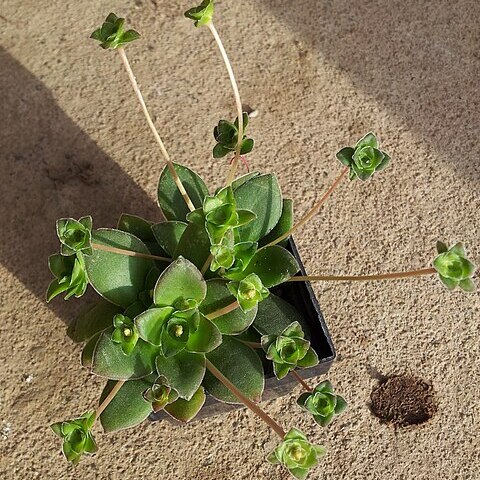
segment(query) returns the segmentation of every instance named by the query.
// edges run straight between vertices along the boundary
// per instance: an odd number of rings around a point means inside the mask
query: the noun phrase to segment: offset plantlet
[[[340,414],[346,409],[347,405],[344,398],[334,393],[332,384],[327,380],[319,384],[310,392],[303,392],[296,402],[306,411],[312,414],[316,422],[322,426],[326,426],[332,421],[334,416]]]
[[[281,443],[268,458],[272,463],[284,465],[296,479],[304,479],[324,454],[325,448],[311,444],[303,433],[293,427],[287,432],[259,406],[265,384],[264,365],[270,360],[278,380],[290,373],[305,389],[298,402],[321,425],[326,425],[345,408],[345,401],[335,393],[327,380],[312,390],[295,369],[315,366],[320,360],[305,335],[304,315],[286,300],[287,282],[316,280],[327,281],[362,281],[405,278],[438,273],[446,287],[473,290],[474,265],[466,258],[461,243],[449,248],[439,242],[439,254],[430,268],[374,275],[300,275],[297,260],[285,246],[289,237],[311,221],[349,172],[351,178],[367,179],[386,166],[390,157],[379,148],[375,135],[367,134],[354,147],[343,149],[336,155],[345,166],[325,193],[295,224],[292,201],[283,198],[276,175],[254,172],[235,179],[239,156],[252,150],[254,141],[244,135],[249,116],[244,114],[233,70],[220,37],[213,23],[214,1],[206,1],[184,13],[198,27],[207,26],[220,50],[233,90],[237,119],[234,123],[221,121],[215,130],[214,157],[234,154],[225,184],[217,189],[209,188],[198,174],[186,167],[172,162],[148,110],[123,47],[140,36],[135,30],[124,30],[124,20],[113,14],[91,35],[106,49],[115,49],[119,54],[142,110],[166,163],[158,184],[158,204],[166,221],[159,223],[134,215],[122,214],[115,228],[93,228],[91,217],[60,219],[57,223],[60,251],[49,258],[49,266],[54,278],[47,290],[47,302],[62,293],[67,298],[83,296],[88,284],[102,298],[81,314],[69,330],[72,340],[83,342],[82,365],[106,380],[98,408],[76,419],[52,424],[52,430],[63,439],[63,451],[67,459],[76,463],[84,453],[94,453],[97,448],[91,432],[97,418],[107,433],[135,426],[161,410],[182,423],[192,420],[203,407],[208,394],[218,401],[245,405],[280,437]]]
[[[206,25],[210,23],[212,19],[214,11],[214,4],[213,0],[204,0],[199,6],[192,8],[185,12],[185,17],[186,17],[194,21],[195,27],[200,27]]]
[[[121,314],[116,314],[113,318],[113,323],[115,328],[112,334],[112,341],[121,345],[122,350],[125,355],[130,355],[135,347],[137,343],[139,336],[138,331],[132,320],[132,319]]]
[[[63,219],[59,219],[57,222],[57,235],[61,243],[61,249],[60,251],[62,255],[69,256],[76,254],[77,252],[81,252],[87,255],[91,255],[93,251],[91,243],[92,217],[90,215],[79,219],[78,221],[71,218]]]
[[[217,143],[213,149],[213,158],[221,158],[230,153],[235,151],[239,142],[239,137],[238,118],[232,123],[225,120],[220,120],[218,124],[214,129],[214,137]],[[245,155],[251,152],[254,147],[254,140],[243,135],[241,143],[240,152],[241,155]],[[249,118],[247,113],[243,111],[243,123],[244,133],[248,125]]]
[[[117,17],[114,13],[110,13],[106,18],[102,26],[92,33],[91,38],[100,41],[100,46],[104,49],[114,49],[120,47],[137,39],[140,38],[140,34],[134,30],[131,29],[126,31],[124,29],[125,19]]]
[[[56,277],[50,284],[47,290],[46,297],[48,303],[58,295],[65,293],[65,301],[73,296],[77,297],[81,297],[85,292],[88,284],[88,280],[86,275],[84,258],[81,253],[71,256],[66,256],[59,253],[50,256],[48,261],[50,271]]]
[[[282,379],[291,371],[297,367],[304,368],[312,367],[318,364],[318,357],[316,353],[310,346],[310,342],[304,338],[304,333],[299,322],[294,322],[283,330],[280,335],[263,335],[261,341],[262,347],[266,353],[266,357],[273,362],[274,372],[278,379]]]
[[[355,147],[345,147],[336,154],[341,163],[350,169],[350,180],[358,179],[365,180],[373,176],[373,174],[384,169],[390,161],[390,156],[379,149],[378,141],[374,133],[369,132],[356,143]]]
[[[310,470],[318,464],[319,459],[323,457],[326,451],[323,446],[311,444],[304,433],[295,428],[291,428],[289,432],[285,435],[284,439],[268,457],[268,461],[273,464],[280,464],[286,467],[292,476],[299,480],[303,480],[307,477]]]
[[[241,308],[244,312],[248,312],[269,295],[269,291],[263,284],[260,278],[255,274],[250,274],[242,280],[238,282],[237,281],[233,281],[228,284],[228,288],[237,300]]]
[[[55,423],[51,425],[52,430],[63,440],[62,449],[64,455],[66,459],[76,465],[84,453],[90,454],[94,454],[98,449],[91,431],[91,429],[95,421],[95,412],[85,412],[81,417],[67,421]]]
[[[444,243],[439,241],[437,244],[437,250],[439,254],[433,261],[433,266],[438,273],[441,281],[449,290],[453,290],[458,287],[465,291],[470,292],[476,291],[472,278],[475,272],[475,266],[471,261],[467,259],[465,249],[462,243],[457,243],[449,248]]]

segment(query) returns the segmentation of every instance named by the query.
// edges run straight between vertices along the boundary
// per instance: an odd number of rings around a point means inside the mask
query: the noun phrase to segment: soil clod
[[[397,375],[389,377],[373,390],[371,394],[371,407],[372,413],[383,421],[398,426],[418,425],[427,421],[435,414],[436,410],[435,397],[433,387],[429,384],[421,379],[407,375]]]

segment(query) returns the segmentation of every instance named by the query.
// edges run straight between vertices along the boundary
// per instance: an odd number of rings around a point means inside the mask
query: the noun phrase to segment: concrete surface
[[[6,479],[200,479],[204,480],[287,479],[287,473],[263,460],[278,440],[247,410],[178,428],[168,424],[145,425],[113,435],[98,434],[100,453],[73,468],[64,461],[48,424],[83,411],[95,404],[104,383],[79,367],[80,349],[65,336],[65,326],[82,302],[58,300],[47,306],[42,295],[50,279],[45,260],[57,247],[53,223],[59,216],[93,214],[95,226],[112,226],[123,211],[159,219],[155,203],[156,181],[163,164],[115,52],[104,52],[87,37],[111,10],[128,19],[145,37],[127,50],[132,64],[173,159],[197,170],[213,186],[220,185],[227,173],[227,162],[211,159],[212,128],[220,118],[234,117],[230,87],[217,50],[207,29],[196,30],[181,14],[191,2],[135,1],[6,0],[0,8],[0,87],[1,109],[0,147],[0,318],[0,477]],[[463,240],[477,263],[480,256],[479,219],[479,27],[480,5],[477,1],[369,0],[217,1],[216,23],[237,72],[243,101],[259,111],[249,130],[258,143],[250,161],[255,168],[277,173],[285,194],[295,199],[297,216],[306,210],[328,187],[341,169],[333,153],[372,128],[394,160],[389,168],[371,182],[344,182],[318,215],[296,238],[310,273],[362,273],[428,266],[437,240]],[[291,395],[262,405],[285,427],[296,425],[330,450],[311,478],[330,480],[480,479],[479,426],[479,294],[447,293],[434,277],[364,284],[315,284],[316,289],[340,357],[328,376],[349,402],[349,411],[326,429],[320,429],[294,405],[298,388]],[[382,424],[369,413],[368,404],[375,369],[383,373],[411,372],[433,383],[438,396],[438,414],[424,426],[399,430]]]

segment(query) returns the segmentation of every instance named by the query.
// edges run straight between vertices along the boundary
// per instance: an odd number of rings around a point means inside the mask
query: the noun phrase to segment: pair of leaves
[[[117,17],[114,13],[109,13],[101,27],[96,30],[91,34],[91,38],[100,42],[100,46],[104,49],[112,48],[113,49],[120,47],[141,37],[140,34],[134,30],[125,31],[124,29],[125,19]]]

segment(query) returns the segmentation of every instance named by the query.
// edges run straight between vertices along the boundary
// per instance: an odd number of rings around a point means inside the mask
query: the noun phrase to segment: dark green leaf
[[[262,363],[259,357],[255,351],[243,343],[230,336],[224,336],[222,344],[218,348],[207,354],[209,361],[219,370],[246,396],[253,401],[260,401],[264,386],[264,375]],[[231,393],[217,378],[207,371],[203,384],[207,391],[213,396],[219,400],[228,403],[241,403],[236,396]]]
[[[156,377],[154,375],[137,380],[132,380],[125,382],[101,414],[100,419],[103,429],[107,433],[135,426],[144,421],[152,411],[152,405],[143,398],[143,392],[151,386]],[[100,402],[102,402],[114,387],[117,382],[109,380],[101,395]]]
[[[120,344],[114,343],[111,338],[113,328],[102,333],[96,347],[93,355],[92,370],[94,374],[114,380],[126,380],[142,378],[152,373],[155,369],[155,359],[158,354],[159,349],[148,343],[140,339],[131,354],[127,356],[123,352]]]
[[[138,216],[124,213],[120,217],[117,225],[117,229],[131,234],[135,236],[144,242],[151,242],[155,240],[152,230],[153,223],[142,218]]]
[[[203,387],[200,387],[195,393],[192,398],[188,401],[184,399],[180,398],[174,402],[165,406],[164,410],[174,418],[182,422],[188,422],[194,418],[198,413],[202,407],[205,402],[206,396]]]
[[[226,275],[233,280],[241,279],[254,272],[261,280],[264,286],[268,288],[281,284],[293,276],[300,270],[297,262],[292,254],[282,247],[275,245],[258,250],[248,265],[246,269],[242,272]]]
[[[158,374],[165,377],[169,386],[177,391],[180,397],[190,400],[197,390],[202,382],[205,372],[205,355],[197,353],[191,353],[184,350],[171,357],[166,357],[159,355],[156,360],[156,366]]]
[[[83,348],[81,355],[81,363],[83,367],[91,368],[93,356],[95,349],[96,345],[101,334],[101,331],[90,338]]]
[[[176,310],[184,310],[189,307],[184,307],[177,303],[189,299],[195,300],[198,304],[205,298],[206,292],[206,284],[200,271],[188,260],[182,257],[178,257],[160,276],[154,290],[154,304],[160,306],[175,306]]]
[[[67,331],[68,336],[75,342],[85,342],[95,334],[112,326],[112,323],[114,315],[123,311],[123,309],[102,299],[95,304],[89,306],[87,310],[82,313],[74,320],[69,324]]]
[[[260,240],[259,245],[261,247],[275,240],[290,230],[293,226],[293,201],[290,199],[283,199],[283,204],[282,213],[280,218],[277,224],[269,234]],[[288,237],[278,244],[280,246],[286,246],[288,242]]]
[[[305,334],[305,338],[309,338],[309,328],[306,321],[296,308],[281,298],[271,293],[267,298],[262,301],[258,306],[258,311],[253,324],[254,328],[262,335],[280,335],[284,329],[288,327],[291,323],[296,321],[300,323]]]
[[[336,155],[337,159],[344,165],[348,167],[353,162],[352,158],[355,151],[355,149],[351,147],[343,147]]]
[[[201,226],[191,223],[184,232],[178,245],[177,249],[174,254],[174,258],[181,256],[189,260],[199,269],[201,269],[210,255],[210,241],[204,225]]]
[[[256,214],[257,218],[248,224],[237,229],[238,234],[241,241],[256,241],[262,238],[272,230],[279,221],[282,211],[282,197],[277,178],[271,174],[254,176],[244,183],[235,190],[236,205],[237,209],[246,209],[251,211]]]
[[[168,255],[173,257],[181,237],[187,227],[187,223],[176,221],[168,221],[162,223],[156,224],[152,226],[152,230],[157,242]]]
[[[200,306],[200,311],[206,316],[231,304],[236,300],[227,288],[227,281],[222,279],[212,279],[207,281],[207,294],[205,299]],[[257,307],[254,308],[245,313],[239,308],[219,317],[211,320],[216,324],[222,334],[236,335],[244,331],[252,324],[257,312]]]
[[[94,249],[93,255],[85,256],[86,271],[91,284],[98,293],[110,302],[125,308],[137,300],[138,294],[143,290],[146,276],[155,263],[151,259],[136,257]],[[101,229],[92,231],[92,241],[99,244],[147,254],[150,253],[143,242],[136,237],[128,233],[112,229]]]
[[[216,159],[221,158],[233,151],[225,147],[222,144],[218,143],[214,146],[212,153],[214,158]]]
[[[176,220],[186,222],[186,216],[189,210],[181,194],[178,189],[167,165],[164,169],[161,175],[158,186],[158,203],[164,215],[167,220]],[[198,208],[202,206],[204,197],[208,194],[208,190],[203,180],[194,172],[186,167],[174,163],[175,169],[195,207]]]
[[[204,353],[209,352],[218,347],[222,341],[222,336],[217,326],[202,315],[200,315],[197,327],[195,331],[190,333],[186,347],[187,351],[193,352]]]

